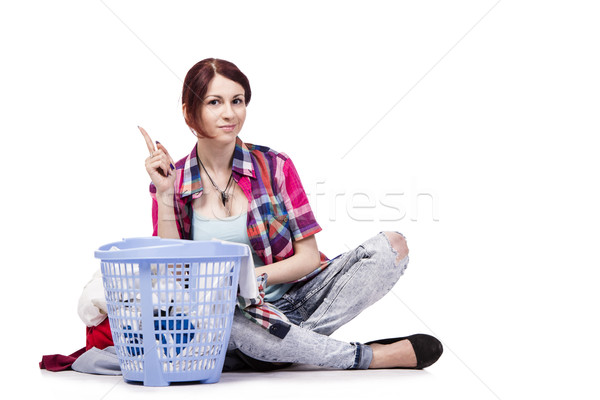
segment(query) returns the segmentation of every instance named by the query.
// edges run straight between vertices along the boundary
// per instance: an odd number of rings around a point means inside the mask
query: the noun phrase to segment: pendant
[[[229,197],[229,195],[227,193],[223,192],[221,192],[221,198],[223,205],[224,206],[225,206],[227,201],[228,201]]]

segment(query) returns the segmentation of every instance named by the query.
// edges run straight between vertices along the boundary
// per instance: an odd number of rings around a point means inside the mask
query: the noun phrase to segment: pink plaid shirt
[[[286,155],[264,146],[245,144],[238,138],[235,146],[232,169],[234,179],[243,191],[249,202],[247,222],[247,233],[253,249],[266,265],[288,258],[294,254],[292,242],[315,234],[321,230],[314,216],[298,174],[290,158]],[[174,200],[175,219],[181,239],[191,239],[192,200],[201,197],[203,189],[197,157],[196,145],[190,154],[176,163],[176,184]],[[275,313],[260,307],[271,306],[262,300],[250,303],[253,310],[244,314],[269,330],[274,321],[269,321]],[[153,200],[152,213],[154,230],[153,235],[157,236],[158,220],[158,208],[155,185],[150,184],[150,192]],[[296,282],[310,279],[327,267],[331,261],[321,252],[321,266]]]

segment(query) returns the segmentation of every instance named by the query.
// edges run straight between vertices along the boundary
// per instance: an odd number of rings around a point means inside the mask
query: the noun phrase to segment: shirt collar
[[[251,153],[246,144],[237,136],[233,160],[232,170],[236,172],[241,175],[247,176],[252,178],[256,178],[253,165]]]
[[[203,190],[200,174],[200,168],[197,160],[197,149],[196,144],[185,160],[183,171],[182,170],[183,178],[180,194],[180,198],[195,194]],[[256,178],[252,161],[251,153],[245,143],[238,137],[236,141],[233,158],[232,171],[242,176]]]

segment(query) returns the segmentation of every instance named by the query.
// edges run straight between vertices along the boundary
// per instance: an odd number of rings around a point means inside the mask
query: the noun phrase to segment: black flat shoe
[[[395,367],[401,369],[422,369],[430,366],[436,362],[439,359],[443,352],[443,346],[439,340],[432,336],[424,334],[415,334],[410,336],[377,340],[364,343],[368,345],[376,343],[379,344],[390,344],[404,340],[409,340],[416,355],[417,363],[416,367]]]

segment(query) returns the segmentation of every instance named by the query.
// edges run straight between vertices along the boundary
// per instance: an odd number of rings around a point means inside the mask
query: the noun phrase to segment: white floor
[[[443,362],[429,370],[417,371],[401,370],[353,371],[341,371],[311,368],[310,366],[297,366],[284,370],[265,373],[256,373],[250,372],[222,374],[220,382],[208,385],[194,384],[180,384],[159,388],[125,383],[121,377],[111,377],[86,375],[71,371],[56,373],[41,371],[34,380],[40,383],[31,389],[39,394],[43,393],[46,398],[81,399],[84,392],[87,399],[137,399],[162,398],[176,396],[213,396],[223,399],[232,399],[253,393],[257,396],[261,393],[270,394],[279,393],[284,399],[325,398],[335,398],[364,399],[367,394],[382,398],[438,399],[443,398],[495,399],[494,395],[467,370],[451,357],[446,357]]]
[[[280,393],[282,398],[289,399],[316,398],[365,398],[366,394],[384,398],[395,398],[428,399],[451,398],[493,399],[494,397],[486,388],[473,382],[468,373],[451,373],[452,379],[443,370],[451,371],[450,364],[430,371],[340,371],[312,369],[308,366],[296,367],[285,370],[266,373],[228,373],[221,376],[220,382],[208,385],[174,385],[164,388],[147,387],[125,383],[121,377],[110,377],[83,375],[72,371],[59,373],[41,372],[36,380],[44,387],[43,391],[37,389],[37,393],[46,395],[50,398],[77,399],[83,398],[82,393],[86,393],[85,399],[134,399],[165,398],[165,396],[213,396],[223,399],[234,399],[246,395],[259,396],[261,392],[273,394]]]

